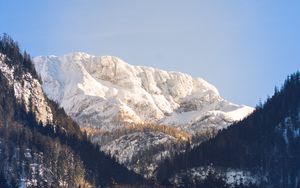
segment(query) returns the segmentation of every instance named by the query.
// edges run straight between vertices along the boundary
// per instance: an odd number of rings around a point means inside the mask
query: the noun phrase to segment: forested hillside
[[[65,113],[56,103],[48,99],[40,90],[40,80],[37,75],[29,56],[26,52],[21,53],[17,43],[13,41],[10,37],[4,34],[0,40],[0,161],[0,187],[96,187],[112,185],[142,185],[145,183],[143,178],[128,170],[109,157],[99,150],[99,148],[91,143],[85,134],[81,132],[79,126],[69,117]],[[43,108],[47,116],[41,113]]]
[[[204,185],[208,178],[223,181],[222,187],[229,181],[228,177],[228,173],[234,173],[237,178],[237,172],[241,172],[248,175],[240,177],[254,180],[246,183],[248,186],[271,187],[286,187],[291,188],[300,186],[299,182],[300,174],[300,113],[299,109],[300,105],[300,73],[298,72],[288,77],[283,86],[279,91],[276,87],[274,95],[263,104],[259,104],[253,114],[241,121],[234,124],[226,129],[222,130],[216,137],[185,153],[177,155],[174,159],[164,161],[157,172],[157,177],[165,184],[174,184],[174,178],[181,174],[180,180],[181,186],[194,185]],[[197,179],[197,173],[204,170],[211,172],[214,176],[203,175]],[[219,181],[214,181],[216,184],[210,184],[213,188]],[[185,175],[190,173],[190,177]]]

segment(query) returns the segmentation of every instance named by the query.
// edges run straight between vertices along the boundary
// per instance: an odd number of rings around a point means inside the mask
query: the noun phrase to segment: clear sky
[[[81,51],[96,55],[115,55],[131,64],[149,66],[167,70],[184,72],[197,77],[202,77],[216,86],[224,98],[237,103],[255,106],[261,98],[263,102],[267,95],[272,95],[275,85],[281,85],[288,74],[300,69],[300,0],[294,0],[285,1],[279,0],[185,0],[95,0],[0,0],[0,32],[6,32],[19,42],[22,49],[26,49],[32,56],[43,55],[59,55],[77,51]]]

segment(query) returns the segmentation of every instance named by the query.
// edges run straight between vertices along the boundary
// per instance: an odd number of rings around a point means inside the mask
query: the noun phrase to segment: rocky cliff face
[[[45,125],[47,122],[52,123],[53,117],[51,110],[46,100],[45,96],[43,92],[42,87],[37,78],[33,78],[32,74],[25,72],[17,76],[21,78],[16,78],[15,67],[9,65],[4,62],[11,60],[5,55],[0,53],[0,71],[5,77],[8,81],[9,85],[14,88],[14,92],[15,96],[19,103],[24,103],[27,112],[32,111],[36,114],[37,120],[41,122]]]
[[[243,118],[254,110],[250,107],[232,104],[221,97],[216,88],[201,78],[194,78],[189,75],[177,72],[168,72],[149,67],[133,66],[126,63],[117,57],[107,56],[99,57],[83,53],[75,53],[61,56],[43,56],[34,58],[35,67],[43,82],[43,88],[48,97],[58,102],[73,119],[77,121],[83,130],[92,135],[93,140],[101,145],[103,150],[117,157],[119,161],[141,173],[141,169],[135,158],[144,159],[138,156],[150,155],[150,159],[144,160],[149,161],[149,165],[167,155],[169,145],[173,145],[177,142],[185,142],[195,140],[194,144],[212,135],[218,130],[226,127],[235,121]],[[148,170],[153,171],[154,167]]]

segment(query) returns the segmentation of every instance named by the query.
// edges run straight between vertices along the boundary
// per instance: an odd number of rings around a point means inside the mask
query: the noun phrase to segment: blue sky
[[[149,66],[168,70],[185,72],[197,77],[202,77],[216,86],[223,97],[233,102],[255,106],[261,98],[263,102],[267,95],[272,95],[275,85],[281,85],[288,74],[292,73],[299,69],[300,61],[300,1],[252,0],[218,0],[203,1],[199,0],[180,1],[176,0],[106,0],[28,0],[24,1],[10,0],[0,0],[0,17],[1,21],[0,32],[6,32],[19,42],[22,49],[26,49],[32,56],[53,54],[58,55],[77,51],[81,51],[97,55],[116,55],[131,64]]]

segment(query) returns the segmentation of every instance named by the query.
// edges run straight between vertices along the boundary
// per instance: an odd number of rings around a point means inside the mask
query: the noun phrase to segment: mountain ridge
[[[178,141],[183,142],[191,142],[195,144],[214,135],[217,131],[226,127],[235,121],[241,119],[251,113],[253,109],[246,106],[233,104],[222,98],[216,88],[201,78],[194,78],[187,74],[171,71],[165,71],[151,67],[133,66],[116,57],[110,56],[96,56],[83,53],[72,53],[61,56],[39,56],[33,59],[35,67],[43,82],[43,88],[48,97],[55,101],[80,125],[82,130],[86,130],[91,136],[94,142],[102,145],[101,149],[115,157],[121,162],[138,173],[142,168],[131,162],[132,156],[130,152],[140,150],[146,155],[154,149],[157,153],[152,156],[164,154],[166,149],[156,149],[165,147],[163,141],[172,145]],[[147,142],[155,138],[162,141],[148,145]],[[116,142],[105,136],[107,134],[114,138]],[[181,132],[185,137],[176,137]],[[127,134],[134,140],[128,140]],[[121,155],[127,148],[126,155]],[[151,134],[145,134],[146,130]],[[157,159],[149,159],[154,162]]]
[[[151,101],[148,105],[155,111],[151,116],[151,111],[146,114],[138,114],[135,112],[129,115],[137,115],[139,119],[148,119],[147,115],[154,119],[160,119],[163,123],[162,117],[168,116],[175,111],[179,112],[185,110],[189,112],[197,110],[198,106],[194,105],[192,109],[184,109],[183,103],[180,107],[180,102],[184,103],[185,101],[179,101],[180,98],[190,98],[194,100],[200,100],[192,95],[204,95],[209,102],[210,98],[216,98],[227,105],[226,108],[222,108],[223,112],[232,112],[240,108],[244,108],[244,112],[229,115],[232,120],[239,120],[253,110],[244,105],[238,106],[228,102],[222,99],[217,89],[206,81],[201,78],[194,78],[187,74],[173,71],[165,71],[151,67],[137,66],[133,66],[114,56],[94,56],[83,52],[73,53],[61,56],[39,56],[33,59],[37,70],[41,76],[43,81],[43,86],[48,96],[64,106],[67,106],[61,98],[64,97],[62,93],[70,93],[74,94],[77,91],[65,91],[65,87],[72,87],[64,83],[74,81],[76,83],[66,83],[69,84],[76,84],[77,89],[83,91],[85,95],[98,97],[107,100],[114,99],[121,100],[121,102],[126,103],[129,108],[134,108],[125,97],[133,98],[121,92],[122,87],[129,90],[136,100],[142,100],[133,92],[136,92],[146,98],[143,102]],[[63,73],[69,73],[67,76],[73,78],[60,78]],[[124,107],[124,111],[129,113],[133,111]],[[156,95],[163,97],[161,100],[155,99]],[[167,87],[168,91],[164,91],[163,87]],[[164,85],[159,87],[159,84],[170,84]],[[146,92],[140,92],[138,90],[145,90]],[[53,78],[55,73],[58,78]],[[162,80],[163,83],[155,83]],[[89,86],[87,81],[92,82]],[[58,85],[52,86],[53,82]],[[61,87],[60,92],[56,89]],[[151,79],[148,77],[156,77],[156,78]],[[119,101],[112,101],[113,104]],[[68,111],[70,107],[65,107]],[[74,73],[80,73],[79,76]],[[67,65],[69,67],[62,67]]]

